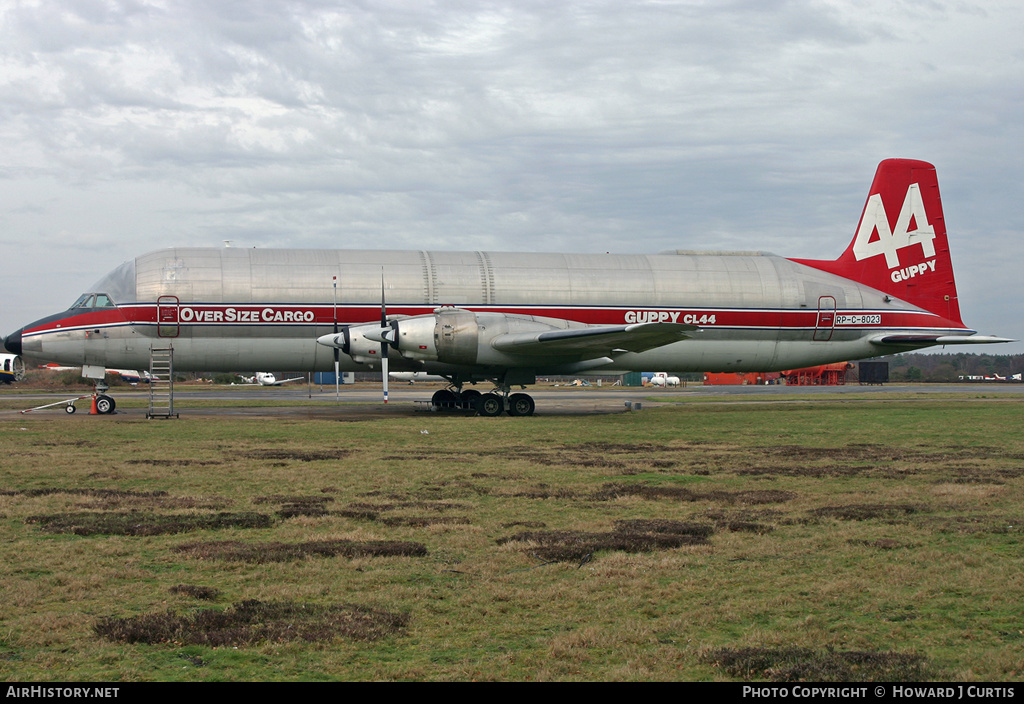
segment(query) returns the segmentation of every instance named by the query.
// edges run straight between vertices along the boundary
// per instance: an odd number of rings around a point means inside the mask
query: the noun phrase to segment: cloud
[[[0,239],[13,250],[11,263],[34,276],[0,282],[6,299],[20,302],[2,313],[4,331],[53,311],[122,259],[168,244],[323,247],[633,251],[685,248],[765,249],[792,256],[835,257],[851,237],[875,164],[892,155],[936,162],[948,213],[983,251],[1008,251],[1023,223],[1014,205],[1021,197],[1022,54],[1017,33],[1024,11],[1011,2],[987,3],[983,10],[969,3],[728,2],[407,2],[38,0],[0,8],[0,136],[6,147],[0,167]],[[1019,325],[965,300],[965,314],[972,323],[1008,335]]]

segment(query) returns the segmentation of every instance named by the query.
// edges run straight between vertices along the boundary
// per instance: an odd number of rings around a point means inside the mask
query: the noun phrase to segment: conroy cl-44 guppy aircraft
[[[962,323],[934,166],[921,161],[890,159],[879,164],[859,224],[847,249],[834,261],[791,259],[769,254],[677,251],[653,255],[575,254],[481,252],[171,248],[142,255],[111,271],[67,310],[29,324],[5,338],[8,352],[69,364],[145,369],[153,347],[172,347],[176,371],[232,371],[240,369],[381,370],[385,386],[389,371],[420,371],[447,377],[450,387],[435,394],[435,405],[475,407],[482,415],[531,415],[536,405],[529,395],[511,389],[535,383],[537,375],[613,374],[646,370],[737,372],[793,369],[940,345],[1006,342],[1005,338],[980,335]],[[466,386],[490,381],[495,389],[484,394]]]

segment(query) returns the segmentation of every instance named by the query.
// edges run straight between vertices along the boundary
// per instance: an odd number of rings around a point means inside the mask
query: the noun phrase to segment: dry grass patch
[[[215,588],[183,584],[178,584],[169,589],[170,594],[183,595],[202,600],[215,600],[220,596],[221,592]]]
[[[851,545],[863,546],[875,548],[881,550],[891,550],[911,548],[913,546],[895,539],[885,538],[880,538],[875,540],[859,539],[851,539],[846,542]]]
[[[110,535],[147,536],[171,534],[201,530],[209,530],[229,528],[269,528],[273,523],[272,518],[264,514],[254,513],[222,513],[199,515],[163,515],[134,512],[125,513],[102,512],[98,513],[67,513],[31,516],[26,519],[26,523],[39,525],[41,530],[48,533],[66,533],[83,536],[101,534]]]
[[[656,453],[671,453],[676,454],[688,448],[648,443],[629,444],[596,442],[583,445],[559,445],[543,449],[522,446],[491,450],[477,448],[463,453],[454,453],[449,449],[431,451],[420,449],[402,454],[387,454],[380,459],[387,461],[431,461],[448,463],[476,463],[488,457],[499,456],[503,462],[521,461],[540,466],[575,466],[621,470],[628,475],[654,468],[664,469],[674,467],[679,463],[677,459],[651,458],[638,459],[638,455],[648,455]],[[487,477],[487,473],[475,473],[474,477]]]
[[[257,505],[266,504],[291,504],[314,503],[324,503],[334,501],[334,497],[322,495],[286,495],[274,494],[276,495],[257,496],[252,499],[252,503]]]
[[[916,463],[932,464],[953,459],[983,459],[993,457],[1007,457],[1004,448],[988,446],[953,446],[936,450],[924,451],[908,447],[900,447],[866,443],[851,443],[840,447],[821,447],[790,445],[780,445],[761,448],[766,455],[809,460],[824,459],[869,462],[912,461]]]
[[[697,536],[707,538],[713,534],[714,528],[710,525],[699,523],[691,523],[673,520],[657,519],[625,519],[615,521],[615,531],[621,533],[644,533]]]
[[[333,450],[328,452],[322,451],[300,450],[258,449],[257,450],[241,451],[237,453],[238,457],[249,459],[289,461],[293,460],[305,462],[338,460],[345,459],[352,453],[347,450]]]
[[[635,474],[655,469],[670,469],[676,467],[680,462],[674,458],[665,459],[645,456],[663,452],[678,453],[681,449],[668,446],[643,443],[634,446],[618,443],[602,443],[598,442],[585,445],[568,445],[552,448],[547,451],[539,451],[535,449],[520,449],[506,454],[509,459],[520,459],[541,466],[568,466],[603,469],[615,469],[626,475]],[[640,460],[640,454],[646,455]]]
[[[919,504],[848,504],[850,505],[829,506],[813,509],[809,513],[813,516],[820,518],[833,518],[843,520],[852,520],[859,521],[877,519],[892,521],[927,510],[927,507]]]
[[[472,522],[466,517],[450,516],[392,516],[379,519],[380,522],[386,525],[391,526],[425,527],[439,525],[468,525]]]
[[[714,528],[705,524],[696,524],[679,521],[650,519],[616,521],[616,529],[610,532],[556,531],[529,531],[498,539],[497,544],[524,543],[522,551],[533,555],[539,559],[552,562],[574,562],[584,560],[597,551],[649,552],[658,549],[671,549],[687,545],[707,545]]]
[[[413,501],[401,500],[388,503],[354,503],[347,505],[350,510],[363,510],[377,512],[384,512],[407,509],[420,509],[438,512],[443,512],[449,510],[468,508],[467,504],[447,501],[431,501],[417,500]]]
[[[565,488],[551,488],[543,485],[536,488],[530,489],[526,489],[513,492],[507,495],[514,497],[536,499],[542,500],[553,499],[572,500],[590,498],[585,493]]]
[[[728,504],[752,505],[787,502],[796,498],[796,493],[788,491],[772,490],[728,491],[723,490],[697,491],[684,487],[673,487],[642,485],[607,484],[590,497],[594,500],[605,501],[622,496],[638,496],[649,500],[668,499],[684,502],[711,501]]]
[[[54,440],[36,443],[37,446],[46,447],[94,447],[97,443],[93,441],[82,439],[76,439],[74,440]]]
[[[750,647],[735,649],[725,648],[709,652],[702,657],[702,661],[721,668],[733,676],[746,680],[765,680],[775,682],[861,682],[892,681],[913,682],[933,679],[935,675],[930,670],[924,657],[916,654],[905,654],[888,651],[853,651],[817,650],[801,647],[769,648]]]
[[[210,510],[221,509],[230,506],[231,502],[224,497],[184,497],[162,496],[110,496],[112,497],[93,500],[76,504],[78,508],[108,511],[125,508],[144,508],[170,510],[195,509],[206,509]]]
[[[334,513],[339,516],[359,520],[366,520],[373,521],[378,518],[379,513],[371,507],[367,505],[361,505],[355,504],[335,512]]]
[[[311,502],[307,503],[284,504],[276,514],[283,519],[293,518],[302,516],[311,517],[330,515],[332,512],[326,508],[325,503],[317,503]]]
[[[403,509],[421,509],[440,513],[450,510],[467,508],[466,504],[443,501],[397,501],[385,503],[354,502],[339,510],[328,510],[325,504],[335,499],[327,497],[288,497],[291,501],[284,504],[278,513],[283,519],[298,516],[320,516],[324,515],[337,516],[359,520],[379,521],[388,525],[417,525],[422,526],[438,524],[469,524],[469,518],[423,517],[380,518],[380,514]]]
[[[312,557],[345,557],[349,558],[364,557],[425,556],[429,553],[423,544],[404,541],[370,541],[326,540],[297,543],[267,542],[259,543],[245,543],[238,541],[215,541],[188,543],[175,547],[174,551],[192,558],[255,563],[284,562]]]
[[[438,451],[438,452],[423,451],[421,450],[398,455],[384,455],[380,459],[387,462],[402,461],[441,461],[445,463],[473,463],[477,461],[476,457],[471,455],[461,455]]]
[[[976,514],[941,518],[930,518],[922,524],[938,533],[947,534],[1018,534],[1024,531],[1024,518],[1020,517]]]
[[[55,488],[48,487],[44,488],[13,490],[0,490],[0,496],[12,496],[37,497],[59,495],[81,496],[114,499],[167,497],[168,493],[164,491],[141,492],[128,490],[102,489],[93,489]]]
[[[985,483],[1002,484],[1007,480],[1024,475],[1024,469],[990,467],[987,463],[995,459],[1005,460],[1010,456],[1003,449],[987,446],[942,448],[938,451],[870,444],[852,444],[839,447],[814,447],[794,445],[767,446],[758,450],[756,463],[734,470],[739,476],[783,476],[816,478],[874,476],[896,479],[904,479],[926,473],[947,472],[954,476],[942,480],[960,483]],[[748,456],[741,447],[729,456],[733,464],[742,463]],[[764,464],[765,459],[771,460],[771,464]]]
[[[957,466],[949,469],[953,476],[939,479],[934,483],[941,484],[947,483],[961,485],[1005,485],[1008,481],[1021,476],[1024,470],[1007,468],[996,468],[980,466]]]
[[[745,521],[733,520],[731,521],[723,521],[716,524],[719,529],[731,532],[738,532],[753,533],[761,535],[769,533],[775,530],[775,526],[751,521]]]
[[[736,475],[757,477],[768,476],[781,476],[819,478],[853,477],[878,473],[879,469],[875,467],[850,465],[829,464],[822,466],[801,466],[797,467],[772,465],[773,466],[757,466],[747,467],[736,471]],[[889,477],[893,472],[887,470],[883,473]],[[904,476],[909,473],[903,472]]]
[[[530,528],[545,528],[546,524],[541,521],[514,521],[501,524],[503,528],[511,528],[515,527]]]
[[[282,506],[276,514],[283,519],[305,516],[323,516],[331,513],[326,504],[334,501],[334,497],[318,495],[316,496],[280,496],[258,497],[252,500],[254,504],[269,503],[277,503]]]
[[[172,612],[124,618],[106,617],[94,625],[93,630],[99,637],[116,642],[153,644],[200,645],[212,647],[249,645],[262,642],[284,642],[293,641],[320,642],[343,638],[361,640],[376,640],[399,632],[408,626],[409,615],[352,604],[323,605],[285,602],[274,603],[249,600],[224,610],[204,610],[193,614],[179,615]]]
[[[700,515],[712,520],[717,524],[722,524],[733,521],[742,522],[756,522],[768,520],[781,520],[786,514],[776,509],[768,508],[748,509],[744,508],[736,509],[726,509],[710,508],[702,511]]]
[[[415,494],[422,499],[434,501],[444,501],[452,499],[458,499],[488,495],[492,490],[488,487],[477,483],[460,480],[451,480],[421,487]]]
[[[224,464],[222,460],[172,459],[155,458],[151,459],[133,459],[125,460],[125,464],[132,465],[144,465],[174,467],[205,466],[217,465]]]

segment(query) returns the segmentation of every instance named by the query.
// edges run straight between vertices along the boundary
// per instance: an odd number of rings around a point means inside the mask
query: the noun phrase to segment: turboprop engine
[[[348,326],[339,333],[323,336],[317,342],[339,348],[356,362],[374,364],[393,351],[412,362],[434,362],[456,365],[500,365],[510,363],[515,358],[506,351],[496,348],[490,343],[499,337],[521,334],[534,334],[585,326],[563,320],[500,313],[474,312],[457,308],[438,308],[431,314],[390,319],[384,325],[376,323]]]
[[[503,314],[480,314],[453,308],[447,309],[436,309],[433,315],[419,316],[393,321],[390,330],[381,334],[382,339],[405,358],[416,361],[434,361],[452,364],[476,364],[480,355],[481,344],[494,337],[495,331],[488,335],[487,321],[481,322],[480,317],[503,318]]]

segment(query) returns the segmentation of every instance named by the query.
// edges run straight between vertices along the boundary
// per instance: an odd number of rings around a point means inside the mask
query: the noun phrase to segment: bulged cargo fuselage
[[[591,326],[668,322],[699,327],[691,338],[640,353],[624,353],[594,372],[663,369],[678,371],[771,371],[877,355],[887,351],[869,341],[885,330],[953,335],[973,332],[952,321],[845,278],[776,256],[756,253],[684,253],[643,255],[331,250],[218,249],[184,248],[150,252],[127,262],[100,280],[72,309],[19,330],[24,354],[62,363],[147,368],[151,346],[173,346],[177,370],[227,371],[261,369],[332,370],[334,354],[315,341],[338,326],[362,324],[378,317],[382,273],[389,316],[423,316],[442,306],[560,320]],[[392,369],[444,369],[445,364],[407,363],[393,359]],[[342,370],[368,369],[368,365],[342,356]]]

